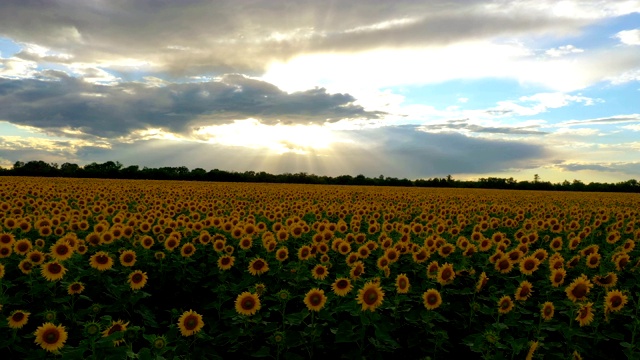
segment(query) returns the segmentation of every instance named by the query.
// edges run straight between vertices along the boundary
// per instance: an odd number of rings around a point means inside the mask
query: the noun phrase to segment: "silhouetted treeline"
[[[264,172],[247,171],[243,172],[233,172],[216,169],[208,170],[197,168],[190,170],[186,166],[174,167],[151,168],[134,165],[125,167],[119,162],[108,161],[100,164],[94,162],[85,166],[69,163],[59,164],[40,161],[32,161],[26,162],[17,161],[11,169],[0,168],[0,176],[68,177],[80,178],[141,179],[234,182],[286,183],[311,184],[391,186],[428,187],[474,188],[529,190],[586,191],[609,192],[640,192],[640,182],[634,179],[616,183],[601,183],[593,182],[586,184],[579,180],[567,181],[560,183],[554,183],[543,181],[536,175],[533,181],[518,181],[511,178],[506,179],[493,177],[481,178],[476,181],[454,180],[451,175],[441,178],[435,178],[411,180],[405,178],[401,179],[381,175],[377,177],[371,178],[360,174],[354,177],[350,175],[343,175],[335,177],[314,175],[302,172],[298,173],[271,174]]]

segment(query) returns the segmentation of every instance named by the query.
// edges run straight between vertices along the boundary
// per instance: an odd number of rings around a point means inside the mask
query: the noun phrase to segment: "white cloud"
[[[584,52],[584,50],[579,48],[577,48],[572,45],[564,45],[566,46],[562,46],[555,48],[550,49],[544,52],[549,56],[554,57],[560,57],[565,55]]]
[[[621,128],[633,131],[637,131],[640,132],[640,124],[633,124],[631,125],[621,126]]]
[[[618,38],[623,44],[630,45],[640,45],[640,29],[634,29],[632,30],[627,30],[618,32],[614,37]]]
[[[553,93],[540,93],[529,96],[524,96],[519,98],[519,103],[511,101],[504,101],[498,102],[498,106],[490,110],[498,115],[511,116],[515,115],[522,116],[531,116],[545,112],[549,109],[559,108],[567,106],[573,103],[582,103],[586,106],[592,105],[596,101],[600,102],[603,100],[590,98],[580,95],[571,95],[558,92]]]

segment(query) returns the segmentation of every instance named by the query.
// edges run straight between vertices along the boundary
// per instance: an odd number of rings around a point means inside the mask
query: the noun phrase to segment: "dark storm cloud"
[[[548,133],[533,129],[536,127],[526,126],[528,127],[486,127],[468,123],[468,119],[458,119],[454,120],[449,120],[445,123],[441,124],[426,124],[419,127],[426,131],[454,131],[467,130],[471,132],[480,133],[509,134],[518,135],[544,135]]]
[[[317,150],[307,149],[308,154],[287,153],[280,155],[270,153],[264,149],[253,149],[245,147],[183,141],[179,142],[168,142],[164,140],[149,140],[130,143],[116,144],[110,149],[91,146],[78,146],[76,150],[68,154],[68,158],[75,159],[80,165],[92,162],[119,161],[126,165],[134,164],[151,167],[174,166],[200,167],[208,170],[216,168],[233,171],[266,171],[272,173],[293,173],[304,172],[322,175],[338,176],[344,174],[373,176],[384,175],[410,179],[445,176],[449,174],[482,174],[514,169],[526,169],[553,162],[551,153],[541,145],[534,145],[517,142],[480,139],[457,134],[434,134],[416,130],[415,126],[402,126],[354,131],[343,131],[338,134],[354,141],[347,143],[334,143],[329,150]],[[26,160],[20,153],[4,154],[0,151],[0,156],[11,161]]]
[[[589,170],[603,172],[620,172],[636,176],[640,175],[640,162],[624,162],[620,163],[598,164],[567,163],[562,163],[555,166],[562,170],[569,171],[576,171]]]
[[[181,74],[199,74],[203,72],[238,72],[252,74],[260,73],[273,60],[283,61],[300,54],[327,51],[349,52],[388,47],[430,46],[504,35],[513,36],[520,33],[549,33],[560,34],[574,31],[586,24],[588,20],[558,15],[536,0],[497,4],[493,1],[458,0],[412,1],[363,0],[357,1],[241,1],[233,0],[211,1],[40,1],[8,0],[0,3],[0,34],[20,42],[33,43],[50,48],[55,52],[70,55],[63,57],[24,52],[17,56],[35,60],[39,56],[44,56],[55,62],[94,62],[124,59],[145,59],[162,69]],[[586,9],[605,6],[600,1],[585,1],[581,6]],[[547,1],[551,7],[555,1]]]
[[[322,87],[300,92],[287,93],[268,83],[233,74],[224,76],[219,80],[195,83],[169,84],[163,87],[149,87],[140,83],[121,83],[116,86],[110,86],[88,83],[60,72],[47,72],[48,78],[12,80],[0,78],[0,119],[16,124],[33,126],[54,134],[62,129],[71,129],[86,134],[103,137],[114,137],[126,135],[135,130],[158,128],[179,133],[189,133],[193,127],[219,124],[252,117],[266,124],[282,123],[287,124],[318,124],[356,118],[376,119],[384,114],[380,112],[369,112],[352,103],[356,100],[349,94],[329,94]]]

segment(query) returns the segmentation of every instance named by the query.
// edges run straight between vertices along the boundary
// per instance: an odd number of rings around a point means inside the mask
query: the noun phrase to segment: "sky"
[[[451,176],[463,180],[497,177],[532,181],[536,173],[542,181],[617,182],[640,178],[640,0],[430,0],[281,1],[277,0],[83,0],[5,0],[0,3],[0,167],[11,168],[16,161],[40,160],[61,165],[67,162],[82,165],[112,161],[143,167],[181,166],[242,172],[301,173],[334,176],[345,174],[415,179]]]

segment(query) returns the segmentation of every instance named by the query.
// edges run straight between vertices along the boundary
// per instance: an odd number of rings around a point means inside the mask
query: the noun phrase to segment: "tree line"
[[[487,177],[476,180],[454,180],[451,175],[441,178],[433,178],[412,180],[381,175],[377,177],[342,175],[334,177],[309,174],[305,172],[295,173],[271,174],[263,171],[259,172],[251,171],[240,172],[215,169],[208,171],[202,168],[189,169],[184,166],[177,167],[141,168],[137,165],[125,166],[119,162],[108,161],[104,163],[93,162],[84,166],[71,163],[57,164],[39,160],[26,162],[16,161],[11,169],[0,168],[0,176],[68,177],[75,178],[141,179],[158,180],[172,180],[234,182],[283,183],[312,184],[389,186],[422,187],[473,188],[500,189],[568,191],[624,192],[640,192],[640,181],[633,179],[616,183],[603,183],[595,182],[587,183],[577,180],[554,183],[542,181],[537,174],[532,181],[518,181],[512,178]]]

